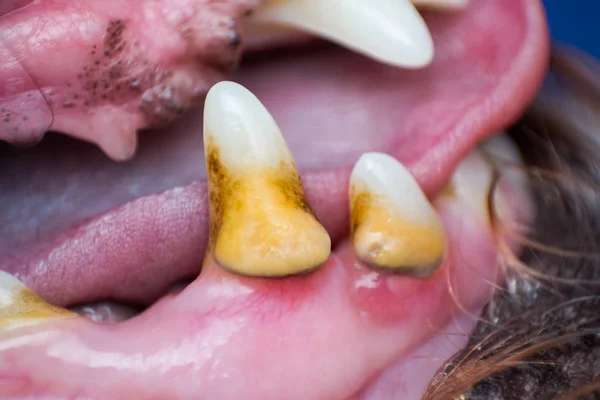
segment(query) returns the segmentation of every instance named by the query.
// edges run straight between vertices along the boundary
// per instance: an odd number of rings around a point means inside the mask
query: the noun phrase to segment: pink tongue
[[[416,72],[386,67],[341,49],[314,50],[250,61],[242,67],[238,78],[264,101],[279,123],[303,173],[312,206],[335,240],[347,231],[346,181],[348,169],[361,153],[374,150],[389,152],[408,165],[426,191],[432,193],[444,183],[454,166],[478,139],[511,122],[527,103],[538,86],[545,63],[546,33],[539,2],[526,0],[478,0],[462,13],[429,15],[425,16],[434,36],[437,54],[433,66]],[[63,304],[105,297],[146,301],[155,297],[175,280],[198,273],[206,238],[206,211],[204,184],[185,186],[204,178],[200,111],[193,112],[166,130],[142,133],[137,157],[123,165],[108,161],[96,148],[61,137],[49,137],[33,149],[19,151],[0,145],[0,188],[0,204],[4,205],[0,214],[0,268],[17,274],[51,300]],[[187,187],[159,196],[150,196],[177,186]],[[149,196],[120,208],[116,208],[142,196]]]

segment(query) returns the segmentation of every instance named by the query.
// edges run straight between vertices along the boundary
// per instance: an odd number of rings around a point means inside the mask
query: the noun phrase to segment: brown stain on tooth
[[[210,204],[210,238],[207,253],[207,259],[213,258],[219,266],[241,275],[263,277],[280,277],[300,274],[312,271],[327,261],[331,250],[331,241],[327,232],[320,224],[305,200],[305,194],[300,177],[291,153],[277,125],[261,102],[245,88],[233,82],[221,82],[212,88],[207,97],[204,113],[204,137]]]

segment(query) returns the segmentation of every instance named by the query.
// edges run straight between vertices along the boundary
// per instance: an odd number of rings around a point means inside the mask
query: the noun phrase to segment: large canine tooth
[[[411,68],[419,68],[430,64],[434,54],[433,40],[424,21],[410,0],[266,0],[251,18],[250,23],[265,26],[286,26],[293,27],[335,42],[384,63]]]
[[[252,276],[284,276],[310,271],[324,263],[330,255],[331,242],[328,234],[315,217],[305,200],[303,186],[291,153],[274,119],[258,99],[244,87],[232,82],[221,82],[211,89],[206,98],[204,114],[204,138],[210,198],[210,242],[208,251],[221,266],[237,273]]]
[[[444,258],[446,247],[446,239],[444,227],[440,217],[426,197],[412,175],[401,163],[392,157],[381,153],[367,153],[360,158],[353,169],[350,182],[351,234],[355,251],[359,259],[368,265],[389,271],[423,277],[431,275],[441,264]]]
[[[42,299],[13,276],[6,272],[0,270],[0,331],[12,329],[24,326],[39,324],[60,319],[76,317],[77,314],[62,308],[53,306]]]

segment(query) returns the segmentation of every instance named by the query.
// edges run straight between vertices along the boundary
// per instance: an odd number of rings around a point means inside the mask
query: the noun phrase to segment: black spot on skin
[[[70,101],[65,101],[62,105],[63,108],[70,109],[75,108],[75,103]]]
[[[23,121],[27,121],[28,119],[28,117],[27,116],[23,116],[22,119]]]

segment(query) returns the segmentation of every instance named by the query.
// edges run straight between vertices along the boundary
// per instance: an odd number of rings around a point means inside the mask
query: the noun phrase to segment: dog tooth
[[[9,330],[25,326],[40,324],[66,318],[72,318],[77,317],[77,314],[63,308],[54,306],[48,303],[28,288],[14,276],[4,271],[0,271],[0,330]]]
[[[412,175],[399,161],[388,155],[380,153],[366,153],[358,160],[352,172],[350,182],[351,234],[353,245],[358,258],[366,264],[379,269],[421,277],[428,277],[440,266],[444,258],[446,249],[446,239],[445,230],[440,217],[425,195]]]
[[[426,66],[432,61],[434,54],[434,44],[430,33],[423,19],[410,0],[266,0],[262,6],[255,12],[249,21],[251,25],[271,27],[291,27],[327,39],[386,64],[411,68],[421,68]]]
[[[222,267],[242,275],[272,277],[292,275],[314,270],[328,259],[331,249],[331,241],[327,232],[317,220],[306,201],[303,186],[292,155],[279,128],[271,115],[260,101],[249,91],[237,83],[221,82],[211,89],[206,98],[204,114],[204,139],[210,200],[210,239],[208,251]]]

